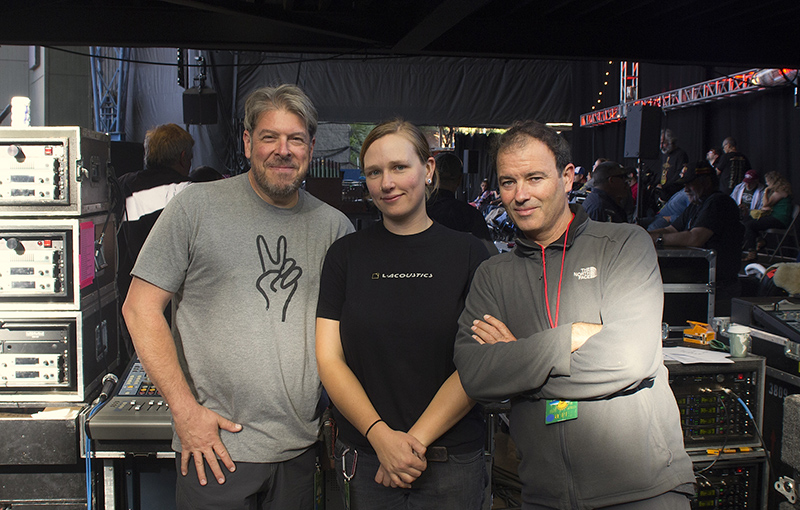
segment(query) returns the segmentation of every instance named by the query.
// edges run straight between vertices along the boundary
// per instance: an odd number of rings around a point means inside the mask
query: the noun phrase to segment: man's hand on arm
[[[163,313],[173,294],[138,278],[134,277],[122,310],[137,353],[150,378],[169,404],[175,425],[175,429],[182,445],[182,462],[181,471],[184,476],[188,473],[188,464],[190,457],[194,457],[199,483],[204,486],[207,482],[203,458],[208,462],[218,483],[224,483],[225,478],[217,460],[217,454],[229,471],[235,471],[235,466],[219,437],[219,428],[238,433],[242,427],[224,418],[197,403],[190,389],[179,363],[174,339]]]
[[[510,331],[504,323],[498,319],[488,314],[483,316],[483,320],[477,319],[473,321],[472,330],[474,334],[472,335],[475,340],[482,344],[494,344],[500,342],[514,342],[518,340]]]
[[[571,353],[582,347],[589,338],[602,330],[602,325],[591,323],[577,322],[572,324],[571,347]]]
[[[472,329],[474,333],[473,338],[481,344],[494,344],[500,342],[514,342],[518,340],[510,331],[503,322],[490,315],[484,315],[484,320],[477,320],[473,321]],[[571,344],[571,353],[578,349],[592,336],[602,330],[602,324],[598,324],[581,322],[572,323]]]

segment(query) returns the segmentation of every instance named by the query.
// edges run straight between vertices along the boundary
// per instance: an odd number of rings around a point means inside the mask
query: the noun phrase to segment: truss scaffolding
[[[580,115],[580,127],[594,127],[621,121],[625,118],[627,110],[634,105],[642,105],[657,106],[666,111],[690,107],[735,96],[766,90],[768,87],[759,84],[754,77],[764,72],[760,69],[753,69],[736,74],[703,82],[655,95],[622,103],[618,105]],[[637,65],[636,80],[638,86],[638,67]]]
[[[127,99],[127,86],[130,48],[90,47],[93,88],[95,130],[99,132],[108,133],[112,140],[124,141],[125,111]]]

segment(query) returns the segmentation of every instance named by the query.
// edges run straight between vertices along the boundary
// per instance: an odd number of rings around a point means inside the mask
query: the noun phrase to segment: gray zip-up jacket
[[[678,409],[662,359],[661,328],[663,293],[657,258],[651,238],[643,228],[626,224],[601,223],[590,220],[580,206],[576,206],[566,245],[562,280],[559,286],[564,236],[543,250],[539,245],[519,239],[515,251],[489,258],[477,270],[460,320],[454,359],[467,395],[483,403],[511,399],[510,431],[522,458],[519,470],[523,485],[523,502],[563,509],[587,509],[651,498],[682,486],[680,491],[691,493],[692,463],[684,449]],[[488,313],[504,322],[518,341],[484,346],[472,338],[471,322]],[[578,401],[578,419],[545,425],[546,400],[551,399]],[[574,322],[602,323],[602,330],[571,354],[571,327]],[[551,317],[556,327],[550,325],[546,306],[542,256],[546,257],[548,295]]]

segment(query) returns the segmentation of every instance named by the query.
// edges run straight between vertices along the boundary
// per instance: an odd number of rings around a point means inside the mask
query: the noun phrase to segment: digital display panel
[[[16,366],[17,365],[36,365],[40,362],[38,357],[24,357],[22,358],[16,358],[14,362]]]
[[[717,434],[717,429],[715,428],[700,428],[702,429],[697,429],[697,433],[700,435],[713,435]]]

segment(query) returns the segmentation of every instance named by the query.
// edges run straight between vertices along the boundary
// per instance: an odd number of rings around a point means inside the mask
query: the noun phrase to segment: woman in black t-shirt
[[[383,508],[480,509],[487,477],[483,458],[483,419],[463,390],[452,360],[458,318],[476,267],[489,256],[483,244],[473,236],[445,228],[429,219],[425,206],[427,188],[435,178],[435,163],[423,134],[413,125],[397,119],[379,125],[367,136],[360,157],[370,195],[383,216],[382,222],[341,239],[330,248],[323,267],[317,316],[316,347],[319,375],[335,406],[334,414],[339,430],[336,465],[342,493],[352,509]]]

